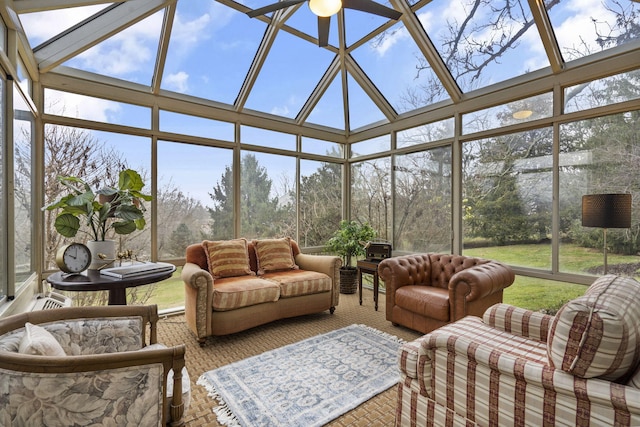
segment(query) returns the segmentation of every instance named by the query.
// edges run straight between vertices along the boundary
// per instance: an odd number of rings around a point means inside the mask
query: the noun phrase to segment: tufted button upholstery
[[[503,289],[511,285],[515,278],[513,271],[506,265],[493,260],[449,254],[425,253],[390,258],[381,262],[378,268],[378,272],[386,287],[386,319],[392,322],[425,333],[468,315],[481,316],[488,307],[502,301]]]

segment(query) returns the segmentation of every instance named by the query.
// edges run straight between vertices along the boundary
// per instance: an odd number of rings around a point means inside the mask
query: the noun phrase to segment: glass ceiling
[[[265,16],[250,19],[244,12],[270,4],[271,0],[247,0],[240,3],[230,0],[124,0],[119,2],[70,0],[13,0],[41,73],[53,71],[62,66],[148,86],[150,91],[172,91],[222,103],[236,111],[254,111],[280,116],[301,124],[318,124],[348,132],[380,121],[393,121],[399,115],[440,102],[457,102],[467,93],[541,69],[562,70],[566,63],[629,43],[637,43],[638,32],[628,28],[640,26],[640,2],[629,0],[553,0],[537,1],[441,0],[423,1],[391,0],[384,5],[403,13],[398,22],[360,11],[344,10],[331,17],[328,47],[318,47],[317,19],[305,2]]]

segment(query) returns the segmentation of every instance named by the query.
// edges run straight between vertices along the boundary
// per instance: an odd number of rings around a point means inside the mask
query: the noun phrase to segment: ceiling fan
[[[330,24],[330,17],[338,12],[341,8],[345,8],[362,11],[395,20],[399,19],[402,14],[395,10],[382,5],[371,0],[284,0],[247,12],[247,15],[252,18],[292,6],[307,1],[312,12],[318,16],[318,45],[321,47],[328,45],[328,40]]]

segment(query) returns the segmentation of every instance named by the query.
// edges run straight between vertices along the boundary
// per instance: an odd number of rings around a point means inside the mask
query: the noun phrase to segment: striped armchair
[[[631,279],[605,276],[594,283],[583,296],[566,304],[554,317],[504,304],[497,304],[489,308],[482,318],[469,316],[438,329],[414,341],[404,344],[399,351],[400,378],[395,426],[640,426],[640,321],[640,284]]]

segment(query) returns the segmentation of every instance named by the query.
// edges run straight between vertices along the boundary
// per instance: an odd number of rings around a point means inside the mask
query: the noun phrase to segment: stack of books
[[[122,279],[136,277],[154,273],[169,272],[174,270],[175,268],[172,264],[160,262],[141,262],[131,265],[107,268],[100,270],[101,274],[107,276]]]

